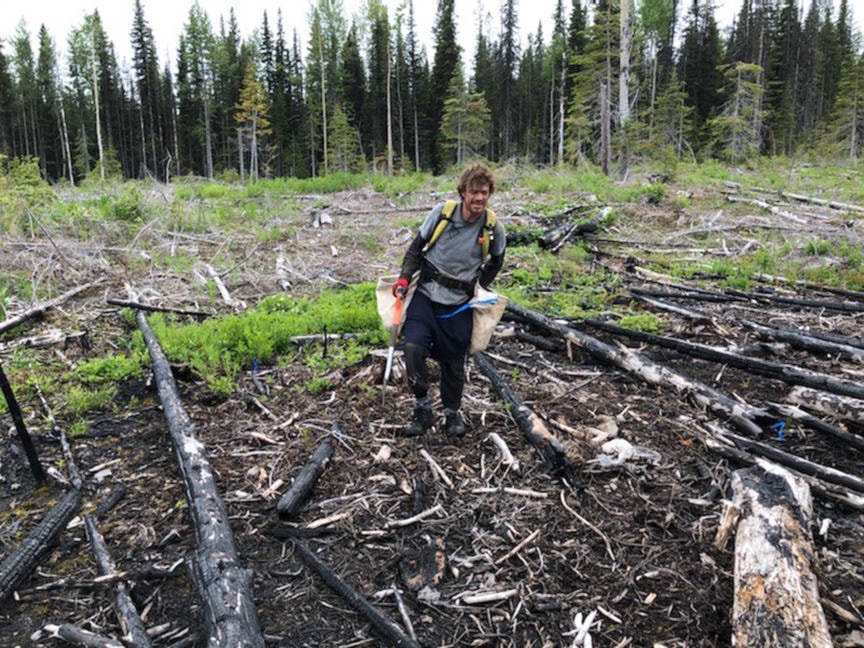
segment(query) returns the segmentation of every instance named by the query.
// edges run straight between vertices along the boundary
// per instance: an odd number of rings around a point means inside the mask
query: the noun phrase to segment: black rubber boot
[[[449,437],[462,437],[467,433],[467,429],[458,410],[449,410],[445,410],[445,434]]]
[[[416,400],[415,402],[411,422],[399,432],[399,436],[408,437],[415,437],[424,435],[428,429],[432,427],[434,420],[430,399]]]

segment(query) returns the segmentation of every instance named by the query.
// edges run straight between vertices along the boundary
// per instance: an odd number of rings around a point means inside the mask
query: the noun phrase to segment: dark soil
[[[288,368],[263,367],[256,377],[243,376],[231,397],[216,397],[182,367],[174,368],[182,398],[208,454],[228,509],[240,561],[254,572],[253,588],[259,623],[271,646],[379,646],[381,635],[298,556],[292,538],[299,538],[340,576],[407,633],[393,590],[399,587],[418,642],[424,646],[571,646],[576,615],[595,614],[590,633],[596,646],[730,646],[734,542],[721,550],[713,545],[732,471],[746,465],[722,457],[701,444],[701,422],[722,423],[674,388],[651,385],[574,347],[550,352],[502,334],[486,350],[501,376],[559,439],[573,465],[576,483],[561,481],[524,437],[484,376],[471,364],[464,406],[470,433],[460,440],[445,437],[439,426],[420,439],[398,438],[412,406],[399,363],[382,402],[383,357],[374,355],[331,376],[334,387],[312,397],[303,387],[314,377],[300,362]],[[100,528],[156,646],[204,645],[195,590],[183,562],[194,546],[180,473],[150,375],[121,386],[112,410],[93,414],[87,432],[71,441],[75,461],[85,475],[83,513],[92,513],[116,488],[126,488],[118,503],[97,513]],[[35,349],[41,372],[122,349],[133,329],[105,297],[124,297],[124,281],[151,295],[151,304],[196,309],[208,298],[179,272],[129,269],[135,265],[80,242],[4,241],[1,264],[53,277],[62,291],[103,275],[109,280],[2,339],[4,343],[57,328],[69,336],[86,330],[89,343]],[[292,237],[260,244],[252,237],[231,243],[252,256],[229,286],[234,297],[250,304],[283,288],[296,293],[324,283],[365,281],[393,272],[412,231],[396,223],[421,215],[428,205],[402,210],[372,192],[332,197],[341,210],[333,228],[300,227]],[[44,630],[46,624],[70,623],[108,637],[122,638],[109,584],[100,583],[82,521],[78,517],[0,610],[1,646],[61,645]],[[835,645],[861,645],[864,592],[864,515],[835,499],[814,495],[813,541],[820,592]],[[760,341],[738,324],[744,318],[845,335],[860,335],[860,314],[745,303],[684,305],[711,314],[703,323],[658,310],[670,335],[719,347],[756,345]],[[0,451],[0,554],[10,554],[62,493],[61,487],[35,487],[9,415],[1,415],[5,438]],[[653,347],[642,348],[654,360],[756,407],[785,400],[791,385]],[[596,236],[665,245],[664,236],[708,221],[696,201],[687,215],[647,205]],[[762,441],[860,477],[861,452],[791,422],[782,438],[766,427]],[[304,509],[292,520],[280,520],[275,504],[324,437],[336,435],[335,454]],[[859,381],[859,364],[762,344],[767,359]],[[64,471],[62,448],[37,398],[20,404],[45,465]],[[638,263],[639,248],[597,242],[598,261],[624,275],[628,285],[650,285],[626,269]],[[602,439],[624,439],[647,453],[610,466],[599,457]],[[496,209],[511,224],[534,223],[518,196],[496,196]],[[519,470],[505,463],[490,434],[501,437],[519,462]],[[385,252],[370,263],[361,240],[374,235]],[[543,336],[545,332],[506,317],[501,328]],[[827,300],[826,294],[798,287],[787,294]],[[572,324],[605,342],[638,345]],[[431,508],[436,512],[404,527],[393,524]],[[280,255],[294,274],[276,272]],[[860,435],[861,424],[833,421]],[[474,600],[478,593],[497,593],[498,600]],[[323,352],[310,346],[297,354]]]

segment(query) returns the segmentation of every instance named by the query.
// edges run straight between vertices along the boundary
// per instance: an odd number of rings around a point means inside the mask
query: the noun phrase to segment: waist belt
[[[433,281],[449,289],[459,291],[473,297],[476,281],[461,281],[447,276],[443,274],[432,264],[425,260],[421,266],[420,277],[421,281]]]

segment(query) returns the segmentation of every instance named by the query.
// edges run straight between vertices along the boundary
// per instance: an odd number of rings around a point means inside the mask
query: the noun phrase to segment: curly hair
[[[460,195],[463,195],[469,187],[474,186],[488,184],[490,196],[494,192],[495,186],[494,175],[490,168],[483,163],[478,162],[466,167],[461,174],[457,186],[457,190]]]

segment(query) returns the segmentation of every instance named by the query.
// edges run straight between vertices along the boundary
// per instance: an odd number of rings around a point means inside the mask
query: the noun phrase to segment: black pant
[[[458,410],[461,404],[465,381],[465,363],[463,358],[457,361],[447,362],[438,361],[441,373],[441,382],[440,389],[442,404],[445,409]],[[405,343],[405,355],[407,375],[409,385],[416,399],[424,398],[428,395],[429,381],[429,368],[427,364],[428,350],[424,347],[411,343]]]

